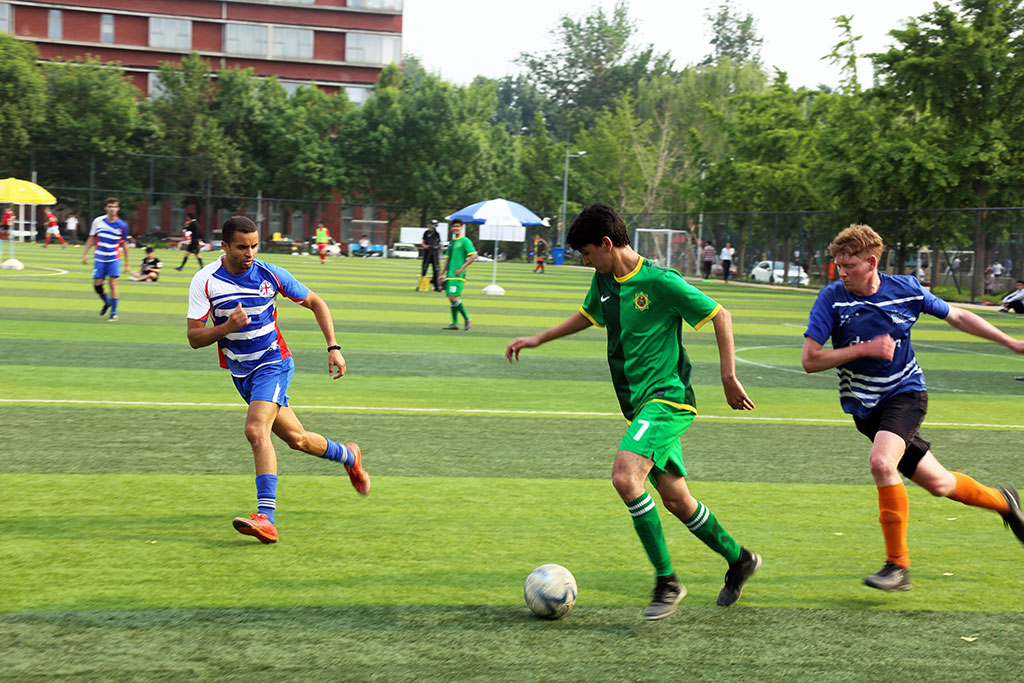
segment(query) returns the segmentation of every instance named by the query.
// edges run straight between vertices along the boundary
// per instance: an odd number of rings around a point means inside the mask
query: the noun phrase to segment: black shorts
[[[189,245],[186,249],[187,252],[192,253],[198,256],[200,252],[200,246],[198,245],[194,245],[196,246]]]
[[[920,461],[930,448],[930,443],[920,437],[919,430],[927,411],[927,391],[909,391],[892,396],[877,407],[872,414],[865,418],[853,417],[858,430],[872,441],[878,431],[887,431],[897,434],[906,442],[906,450],[898,465],[899,472],[908,478],[912,478]]]

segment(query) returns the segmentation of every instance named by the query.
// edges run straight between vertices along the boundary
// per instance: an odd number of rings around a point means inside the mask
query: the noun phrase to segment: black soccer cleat
[[[864,578],[864,583],[871,587],[888,592],[910,590],[912,586],[909,575],[909,570],[890,561],[886,561],[881,570],[875,574],[870,575]]]
[[[1004,525],[1010,529],[1019,541],[1024,542],[1024,516],[1021,509],[1017,490],[1011,486],[1000,486],[999,490],[1007,501],[1009,508],[1008,513],[1003,516]]]
[[[104,303],[104,304],[99,313],[99,316],[102,317],[106,314],[109,309],[111,305],[110,303]]]
[[[679,583],[674,574],[663,577],[657,577],[652,599],[650,603],[643,613],[644,618],[648,620],[658,620],[667,617],[675,611],[677,605],[686,595],[686,587]]]
[[[725,576],[725,584],[716,600],[719,606],[731,606],[740,599],[745,582],[758,571],[762,564],[761,556],[741,547],[740,556],[736,562],[730,564]]]

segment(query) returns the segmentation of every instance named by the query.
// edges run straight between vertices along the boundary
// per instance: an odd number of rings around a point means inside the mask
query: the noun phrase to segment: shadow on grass
[[[423,606],[110,610],[15,613],[0,616],[0,645],[5,653],[5,678],[171,678],[350,680],[474,679],[485,680],[751,680],[878,680],[916,676],[926,680],[1010,680],[1017,675],[1024,625],[1024,613],[1001,614],[752,608],[682,607],[663,622],[643,622],[637,608],[579,606],[561,621],[549,622],[533,618],[523,605]]]

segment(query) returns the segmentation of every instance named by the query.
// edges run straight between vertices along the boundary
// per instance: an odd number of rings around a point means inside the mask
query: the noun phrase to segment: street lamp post
[[[565,226],[567,205],[567,190],[569,163],[569,158],[580,158],[586,155],[586,151],[580,151],[576,153],[570,153],[569,143],[567,141],[566,148],[563,182],[563,194],[560,219],[558,234],[558,245],[564,247]]]

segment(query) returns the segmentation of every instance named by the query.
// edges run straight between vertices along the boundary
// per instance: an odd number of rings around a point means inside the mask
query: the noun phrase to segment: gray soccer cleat
[[[737,602],[742,594],[744,583],[758,571],[762,563],[761,556],[742,547],[739,559],[730,565],[725,576],[725,584],[717,599],[717,605],[722,606],[730,606]]]
[[[686,589],[676,578],[674,574],[666,577],[658,577],[651,601],[643,613],[644,618],[648,620],[658,620],[669,616],[675,611],[677,604],[686,596]]]
[[[909,570],[890,561],[886,561],[881,570],[875,574],[870,575],[864,578],[864,583],[869,586],[883,591],[890,592],[901,590],[910,590],[912,586],[909,575]]]

